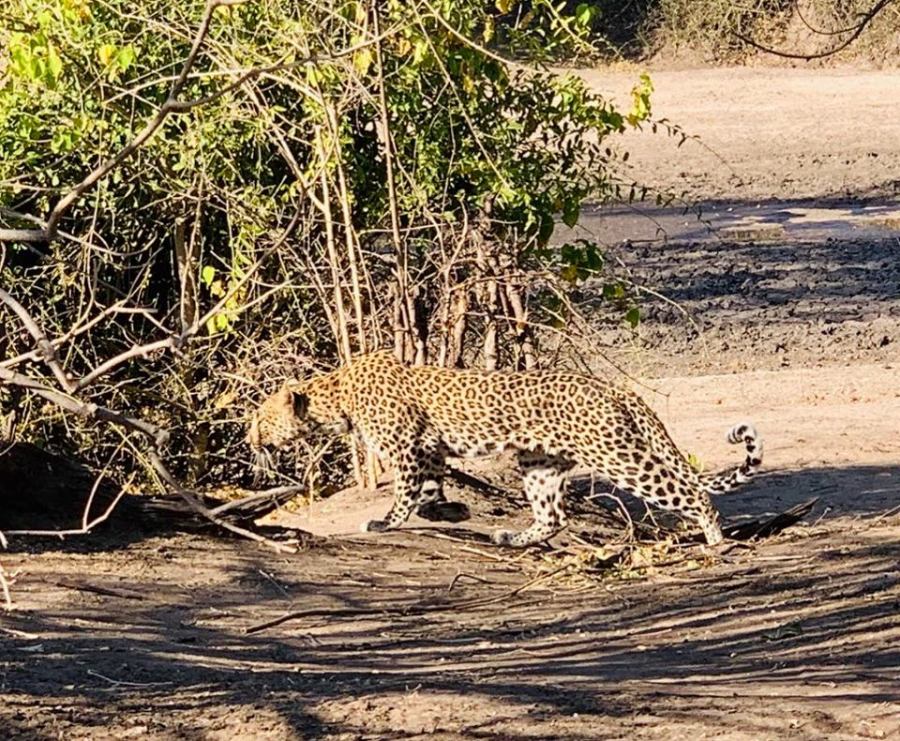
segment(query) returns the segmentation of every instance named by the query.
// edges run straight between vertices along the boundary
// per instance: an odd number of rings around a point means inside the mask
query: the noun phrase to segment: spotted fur
[[[699,475],[677,448],[657,416],[638,396],[607,381],[568,371],[494,372],[403,366],[387,351],[358,357],[349,366],[303,381],[291,381],[263,402],[252,418],[248,438],[253,450],[282,446],[297,438],[324,432],[332,434],[355,433],[395,471],[395,501],[385,519],[367,522],[364,529],[374,532],[397,528],[414,512],[431,519],[464,520],[468,515],[464,505],[445,500],[442,486],[447,456],[472,457],[513,449],[517,452],[525,493],[535,515],[533,525],[520,532],[497,531],[493,541],[502,545],[525,546],[546,540],[567,525],[563,502],[566,476],[576,464],[590,469],[617,486],[661,508],[675,512],[698,525],[711,545],[723,540],[718,516],[708,494],[724,492],[751,478],[762,462],[762,444],[753,426],[741,423],[729,433],[729,441],[745,445],[746,458],[740,467],[718,476]]]

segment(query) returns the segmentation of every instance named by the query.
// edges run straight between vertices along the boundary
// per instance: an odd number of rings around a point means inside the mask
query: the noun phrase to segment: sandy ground
[[[817,70],[756,68],[649,71],[656,89],[652,97],[653,117],[675,123],[691,138],[677,149],[678,138],[642,131],[628,134],[622,147],[630,152],[631,172],[637,181],[669,191],[703,199],[741,200],[872,195],[896,195],[900,190],[900,117],[894,114],[895,100],[900,89],[900,71]],[[631,91],[639,70],[624,72],[593,70],[582,73],[590,84],[628,111]]]
[[[806,521],[762,543],[715,552],[688,542],[654,547],[655,567],[635,558],[628,569],[587,571],[585,542],[615,542],[625,531],[599,499],[571,498],[572,526],[549,547],[511,555],[484,544],[483,533],[527,520],[520,497],[453,492],[472,507],[473,519],[454,528],[414,521],[406,531],[380,536],[357,534],[358,523],[387,509],[388,495],[350,492],[283,518],[328,537],[308,542],[300,554],[276,554],[249,543],[188,536],[146,536],[124,525],[114,534],[66,542],[13,539],[2,563],[13,574],[14,612],[0,615],[0,736],[13,738],[656,739],[900,739],[900,382],[900,285],[896,240],[889,235],[833,240],[783,237],[765,242],[675,241],[617,246],[616,253],[634,280],[663,289],[667,300],[648,301],[638,335],[605,327],[611,358],[635,376],[635,386],[657,410],[680,446],[712,470],[735,463],[740,455],[723,440],[732,423],[752,418],[766,440],[765,473],[751,485],[717,501],[727,521],[738,522],[819,497]],[[660,72],[657,110],[709,139],[761,198],[806,197],[880,188],[900,173],[900,131],[885,105],[899,79],[886,73],[752,71]],[[708,200],[743,197],[720,172],[648,145],[643,166],[667,187],[682,180]],[[294,619],[258,632],[246,630],[294,611]],[[507,473],[483,466],[480,471],[509,484]],[[830,164],[843,145],[851,164]]]

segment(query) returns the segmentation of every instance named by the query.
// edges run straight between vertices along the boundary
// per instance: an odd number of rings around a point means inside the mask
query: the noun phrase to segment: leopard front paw
[[[361,529],[362,532],[385,532],[388,528],[387,520],[371,520],[362,524]]]

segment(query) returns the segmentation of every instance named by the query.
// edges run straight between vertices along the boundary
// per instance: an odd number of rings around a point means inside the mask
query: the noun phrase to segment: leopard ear
[[[309,396],[301,392],[291,391],[291,401],[293,410],[296,417],[301,418],[306,417],[309,406]]]

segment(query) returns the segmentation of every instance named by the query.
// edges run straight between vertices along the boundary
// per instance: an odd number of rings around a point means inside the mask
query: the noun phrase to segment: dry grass
[[[820,54],[836,47],[848,38],[862,17],[874,7],[874,0],[749,0],[736,4],[727,0],[660,0],[648,9],[641,36],[648,41],[647,52],[663,49],[692,49],[712,61],[731,62],[744,60],[759,53],[740,39],[741,35],[765,46],[788,52],[804,54]],[[862,59],[879,64],[895,64],[900,54],[900,6],[890,3],[880,11],[856,41],[845,50],[831,58],[832,63]]]

